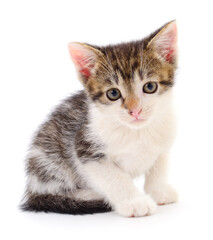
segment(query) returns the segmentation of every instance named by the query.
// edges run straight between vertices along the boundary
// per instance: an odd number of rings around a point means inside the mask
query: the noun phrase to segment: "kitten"
[[[174,119],[172,111],[172,87],[174,83],[174,76],[177,64],[177,51],[176,47],[177,37],[176,21],[172,21],[162,27],[143,40],[102,47],[79,43],[69,43],[69,51],[78,73],[79,78],[85,89],[68,98],[50,115],[48,120],[40,128],[34,138],[27,160],[27,187],[22,210],[80,214],[103,212],[113,210],[126,217],[136,217],[149,215],[155,212],[157,204],[166,204],[176,202],[178,193],[167,183],[167,155],[174,139]],[[145,188],[146,195],[141,193],[135,186],[132,179],[145,173]]]

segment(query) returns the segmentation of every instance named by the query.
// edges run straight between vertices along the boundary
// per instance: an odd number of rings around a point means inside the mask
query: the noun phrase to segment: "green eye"
[[[143,92],[146,93],[151,94],[157,91],[158,86],[156,82],[147,82],[143,87]]]
[[[106,92],[107,97],[110,99],[108,100],[115,101],[121,97],[121,93],[120,93],[119,89],[114,88],[109,90]]]

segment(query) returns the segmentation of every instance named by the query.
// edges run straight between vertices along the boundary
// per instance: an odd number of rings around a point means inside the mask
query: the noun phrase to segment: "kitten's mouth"
[[[137,118],[132,121],[130,122],[134,123],[143,122],[147,120],[145,119],[139,119]]]

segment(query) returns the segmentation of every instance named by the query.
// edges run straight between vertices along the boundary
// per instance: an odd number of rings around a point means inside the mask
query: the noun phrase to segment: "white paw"
[[[151,195],[151,196],[156,202],[159,205],[169,204],[172,203],[177,202],[178,198],[178,194],[176,190],[170,185],[165,184],[165,185],[160,186],[157,188],[153,189],[147,192]]]
[[[156,209],[156,203],[147,195],[143,196],[140,196],[136,198],[130,199],[132,200],[127,200],[122,202],[117,205],[116,210],[120,215],[127,217],[138,217],[150,215],[154,213]]]

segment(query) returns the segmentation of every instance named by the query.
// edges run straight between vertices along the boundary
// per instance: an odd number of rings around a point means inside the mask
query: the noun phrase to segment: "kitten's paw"
[[[116,211],[121,215],[127,217],[138,217],[145,216],[153,214],[156,210],[156,203],[147,195],[143,196],[142,196],[121,202],[116,208]]]
[[[178,198],[178,194],[176,190],[170,185],[163,185],[159,187],[148,192],[156,202],[159,205],[163,205],[177,202]]]

